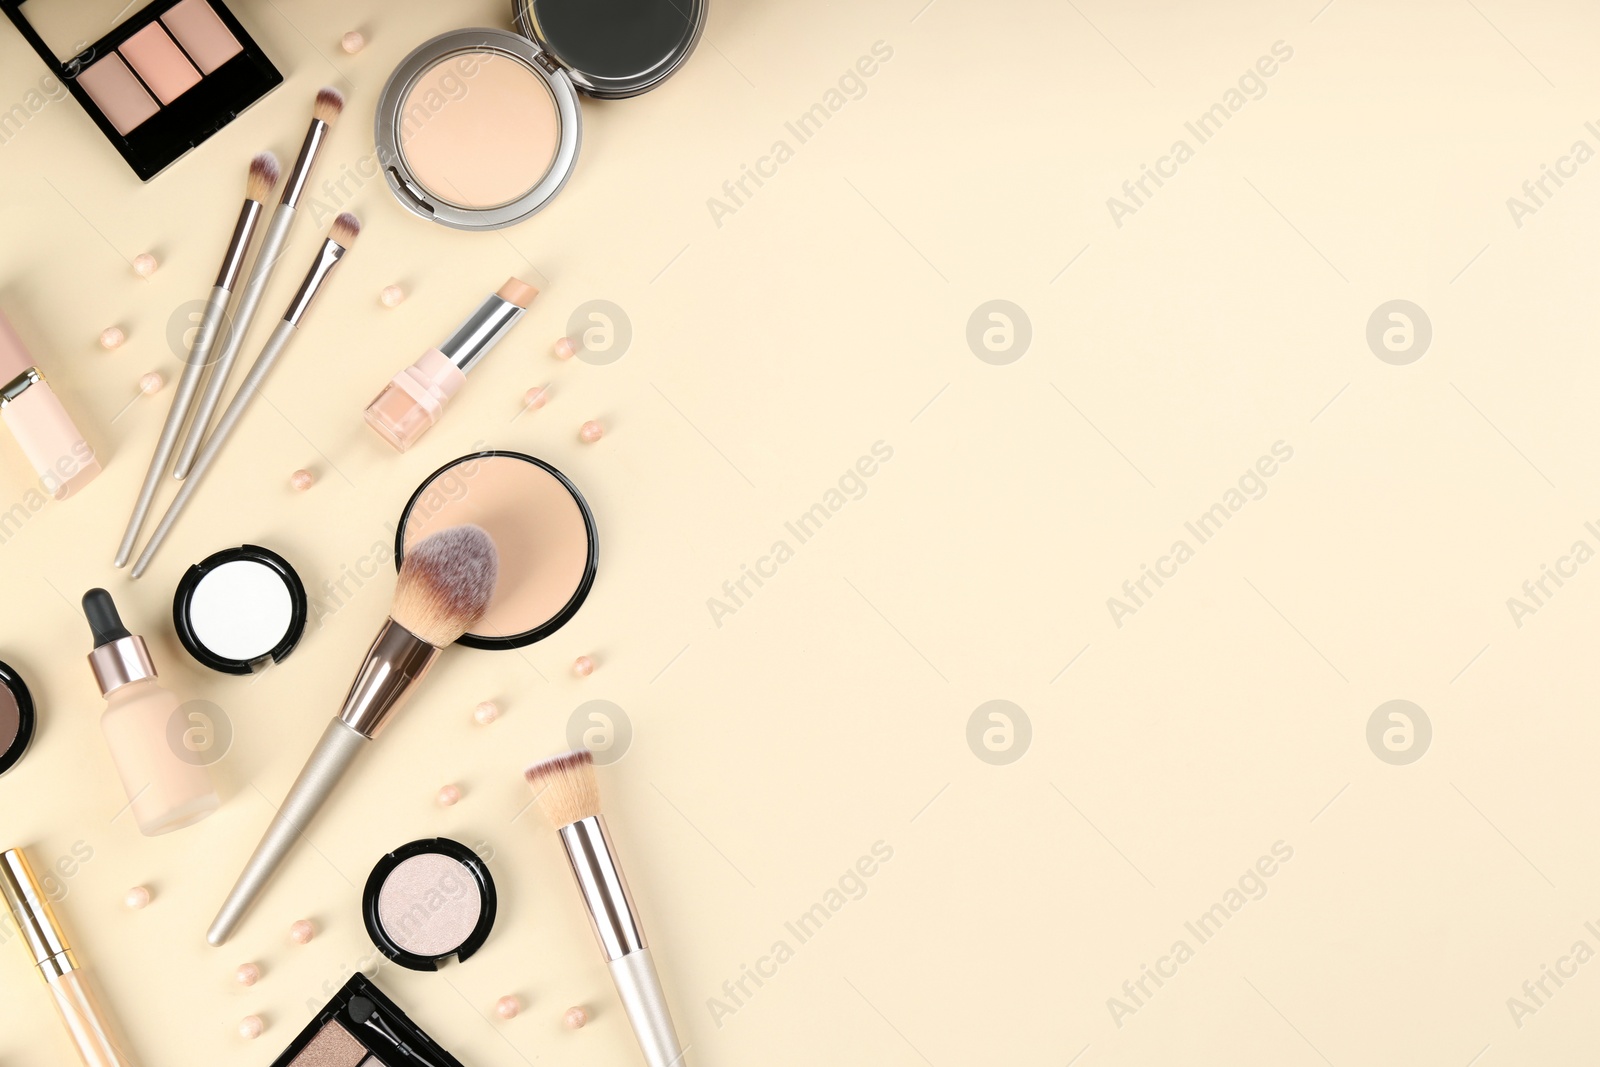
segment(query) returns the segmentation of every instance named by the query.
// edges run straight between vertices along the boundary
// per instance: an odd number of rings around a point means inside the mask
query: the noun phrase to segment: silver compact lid
[[[591,96],[614,99],[634,96],[654,89],[687,61],[699,40],[706,21],[708,0],[512,0],[512,11],[518,31],[536,43],[562,67],[579,90]]]

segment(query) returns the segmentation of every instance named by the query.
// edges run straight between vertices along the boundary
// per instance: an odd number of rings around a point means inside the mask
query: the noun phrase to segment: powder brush
[[[118,568],[127,563],[152,504],[158,482],[166,470],[223,325],[226,309],[262,212],[262,206],[281,177],[278,161],[269,151],[254,156],[248,169],[246,197],[189,351],[164,424],[114,562]]]
[[[493,595],[498,571],[498,555],[490,536],[474,524],[444,528],[417,543],[406,553],[397,581],[392,609],[369,650],[338,715],[329,724],[207,933],[212,946],[225,942],[298,839],[302,836],[357,755],[368,747],[441,653],[483,617]]]
[[[299,155],[285,182],[280,202],[266,229],[248,280],[241,291],[231,330],[215,362],[215,367],[198,400],[187,436],[178,452],[173,471],[174,477],[184,479],[192,467],[203,443],[213,414],[224,390],[269,280],[281,256],[302,195],[319,151],[345,104],[344,96],[332,87],[323,87],[314,101],[313,116]]]
[[[624,1007],[649,1067],[684,1067],[684,1050],[678,1039],[628,885],[617,862],[602,812],[592,753],[580,749],[531,765],[524,773],[546,818],[556,827]]]

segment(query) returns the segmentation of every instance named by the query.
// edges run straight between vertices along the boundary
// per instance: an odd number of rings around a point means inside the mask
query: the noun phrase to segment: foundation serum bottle
[[[185,724],[175,722],[181,701],[161,685],[144,639],[127,631],[108,591],[93,588],[83,596],[82,606],[93,633],[94,647],[87,660],[108,706],[100,722],[139,830],[148,837],[163,834],[198,822],[221,806],[206,768],[183,748]]]

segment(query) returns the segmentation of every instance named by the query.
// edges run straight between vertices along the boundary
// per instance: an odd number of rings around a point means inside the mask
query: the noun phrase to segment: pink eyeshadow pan
[[[120,134],[126,134],[157,113],[158,105],[119,56],[112,54],[94,63],[79,74],[77,82],[98,106],[105,117]]]
[[[207,0],[183,0],[161,16],[161,20],[203,74],[210,74],[244,49],[241,43],[235,38]]]
[[[118,51],[162,103],[169,104],[201,80],[200,74],[167,32],[159,23],[152,23],[119,46]]]

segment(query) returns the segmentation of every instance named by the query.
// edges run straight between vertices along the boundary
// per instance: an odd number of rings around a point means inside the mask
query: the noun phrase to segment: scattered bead
[[[573,666],[573,673],[580,677],[586,677],[593,673],[595,666],[594,662],[590,656],[582,655],[575,659]]]
[[[584,423],[580,428],[579,435],[584,442],[594,443],[600,440],[604,434],[604,428],[600,422],[591,420]]]
[[[388,285],[380,292],[380,301],[387,307],[396,307],[405,300],[405,291],[399,285]]]
[[[536,410],[543,407],[548,402],[549,393],[548,386],[537,386],[527,390],[523,396],[523,403],[525,410]]]
[[[496,704],[491,701],[483,701],[476,706],[473,713],[473,717],[478,724],[485,725],[492,723],[498,718],[499,710]]]
[[[239,966],[235,973],[235,980],[240,984],[247,987],[253,986],[259,980],[261,973],[259,966],[251,961]]]
[[[126,339],[124,331],[118,327],[112,326],[103,330],[99,337],[99,342],[102,348],[109,350],[115,349],[122,345]]]
[[[127,891],[124,898],[124,903],[127,908],[137,910],[145,907],[151,902],[151,894],[145,886],[135,886]]]
[[[563,1021],[567,1028],[575,1030],[583,1027],[588,1021],[587,1011],[582,1006],[575,1006],[568,1009],[563,1016]]]
[[[160,373],[152,371],[145,374],[138,380],[138,387],[143,395],[153,395],[160,391],[164,384],[164,379]]]
[[[459,802],[462,796],[462,790],[456,784],[447,784],[438,790],[437,801],[442,806],[449,807]]]
[[[495,1010],[502,1019],[509,1020],[515,1018],[520,1010],[520,1004],[516,996],[509,995],[501,997],[496,1003]]]
[[[556,359],[566,360],[572,358],[576,352],[575,342],[570,337],[561,337],[554,344],[553,353]]]
[[[252,1040],[258,1037],[263,1033],[264,1027],[263,1021],[259,1016],[251,1015],[241,1020],[238,1029],[241,1037]]]
[[[342,36],[341,43],[342,50],[349,54],[357,54],[365,47],[365,38],[359,31],[349,31]]]
[[[293,489],[302,492],[309,490],[315,483],[315,477],[310,471],[303,469],[298,469],[291,474],[290,483]]]
[[[148,253],[141,253],[134,258],[132,265],[136,274],[147,278],[155,272],[158,266],[156,258]]]
[[[301,919],[291,924],[289,935],[292,942],[303,945],[308,943],[312,940],[314,933],[313,924],[308,920]]]

